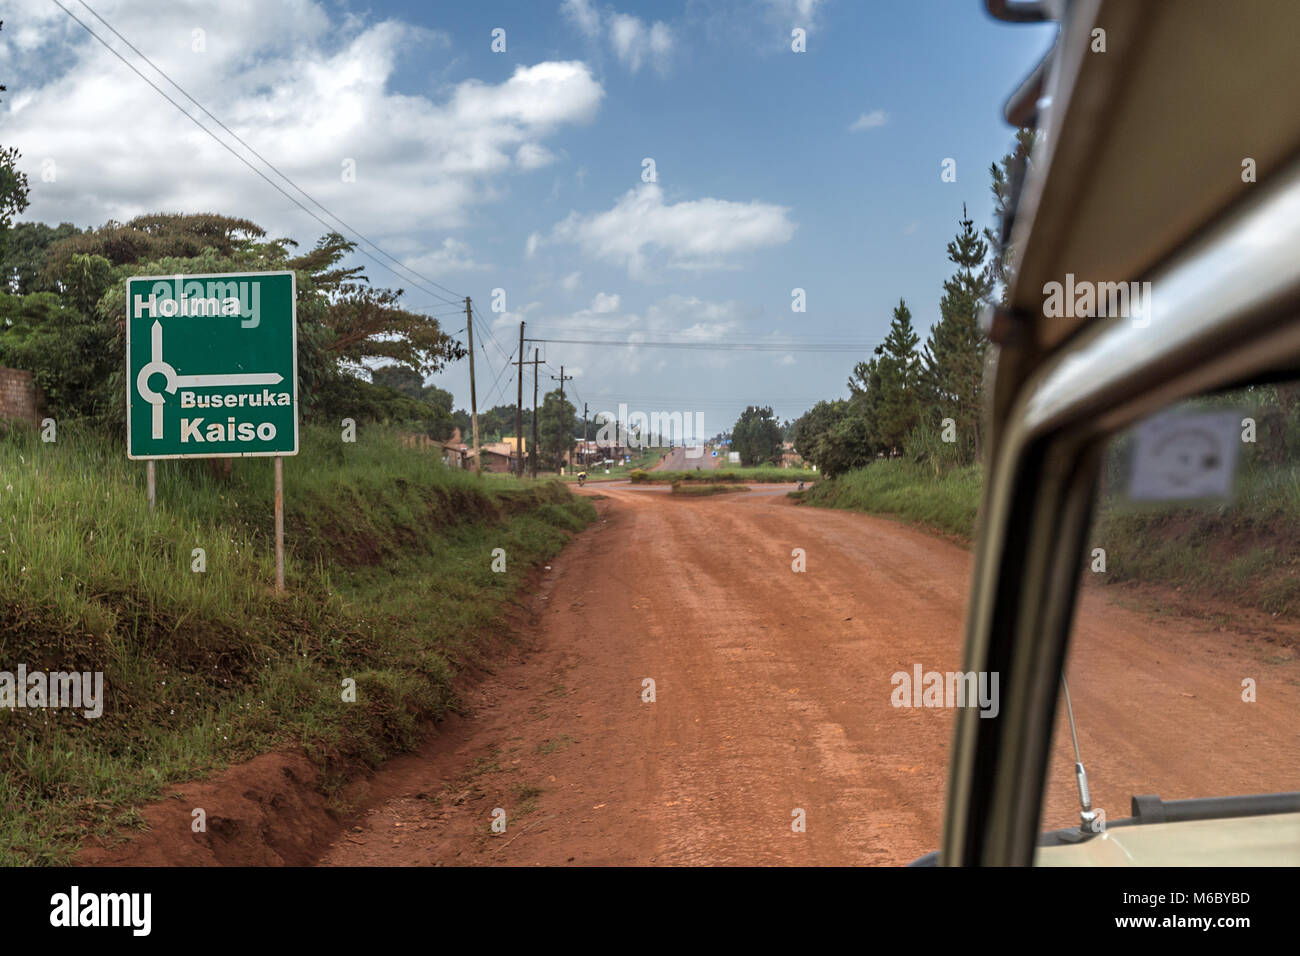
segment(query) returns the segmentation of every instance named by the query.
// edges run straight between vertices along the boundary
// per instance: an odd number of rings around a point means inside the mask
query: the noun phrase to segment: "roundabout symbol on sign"
[[[272,385],[280,383],[284,377],[277,373],[248,373],[189,375],[178,375],[173,367],[163,360],[163,340],[161,324],[156,319],[151,326],[151,361],[141,368],[136,379],[136,388],[141,398],[152,406],[151,436],[155,439],[162,439],[164,435],[164,396],[150,388],[148,383],[151,375],[160,374],[165,375],[164,391],[173,395],[181,387],[201,387]]]

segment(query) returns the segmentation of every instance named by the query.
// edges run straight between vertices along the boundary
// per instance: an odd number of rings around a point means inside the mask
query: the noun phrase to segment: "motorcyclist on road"
[[[578,480],[579,487],[584,486],[587,476],[586,470],[579,472],[577,476]]]

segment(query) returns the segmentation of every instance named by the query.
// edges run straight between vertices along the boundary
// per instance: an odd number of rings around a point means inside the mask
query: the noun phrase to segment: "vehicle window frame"
[[[1280,364],[1300,363],[1300,267],[1293,254],[1300,237],[1300,162],[1198,235],[1147,277],[1156,291],[1145,327],[1124,319],[1096,320],[1078,330],[1021,385],[992,452],[982,503],[966,629],[965,670],[999,672],[1003,701],[999,717],[984,721],[974,709],[960,712],[955,723],[940,865],[1031,865],[1038,838],[1046,769],[1054,731],[1060,672],[1067,655],[1079,577],[1094,505],[1102,451],[1110,437],[1149,414],[1187,398],[1275,373]]]

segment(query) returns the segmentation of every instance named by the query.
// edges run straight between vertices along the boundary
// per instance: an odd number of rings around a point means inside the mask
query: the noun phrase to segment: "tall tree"
[[[4,247],[0,251],[0,287],[9,292],[24,295],[41,291],[57,292],[56,280],[45,274],[48,249],[59,241],[78,234],[80,230],[70,223],[62,223],[57,228],[38,222],[17,222],[9,229]]]
[[[748,406],[733,427],[731,435],[731,449],[739,454],[742,465],[750,466],[765,463],[779,463],[781,455],[781,426],[770,407]]]
[[[287,246],[293,244],[283,240],[257,244],[265,235],[265,230],[249,220],[209,213],[201,214],[166,213],[137,216],[125,224],[111,221],[102,226],[69,236],[51,244],[46,253],[45,278],[57,278],[73,255],[82,254],[102,256],[114,265],[129,265],[167,258],[197,258],[209,249],[223,257],[247,256],[251,259],[282,259],[287,257]],[[333,246],[327,251],[338,251],[339,246]],[[290,266],[294,268],[311,268],[307,266]]]
[[[877,348],[875,397],[869,400],[873,428],[883,449],[892,454],[900,450],[908,434],[918,422],[921,414],[921,365],[917,350],[919,337],[913,328],[911,313],[902,299],[894,310],[889,332],[881,346]]]
[[[982,231],[993,252],[990,274],[994,283],[1002,286],[1002,301],[1005,302],[1006,289],[1006,273],[1012,259],[1013,251],[1010,239],[1016,201],[1036,142],[1037,132],[1031,128],[1020,128],[1016,134],[1016,142],[1012,153],[1005,155],[1001,161],[990,165],[991,189],[994,199],[994,215],[996,231],[987,227]]]
[[[0,147],[0,255],[2,255],[12,221],[12,217],[24,211],[28,205],[28,183],[26,174],[16,168],[20,154],[16,147]],[[0,83],[0,92],[4,92],[7,88]],[[0,21],[0,30],[4,22]]]
[[[992,295],[993,285],[990,268],[985,262],[989,246],[976,231],[964,205],[958,234],[947,246],[948,258],[958,268],[944,284],[945,293],[940,302],[940,321],[931,328],[929,339],[922,353],[926,382],[933,398],[935,418],[953,418],[966,455],[978,458],[982,450],[980,433],[984,367],[988,343],[979,325],[979,311]]]
[[[17,162],[21,155],[16,147],[0,147],[0,256],[4,252],[11,226],[13,217],[24,211],[28,205],[28,183],[26,174],[17,168]]]
[[[576,412],[574,405],[566,398],[562,400],[558,389],[546,394],[542,405],[538,410],[539,442],[539,461],[543,467],[559,470],[565,456],[574,447],[573,424]],[[510,428],[513,432],[513,407],[501,406],[510,409]]]
[[[419,372],[404,365],[387,365],[376,368],[371,371],[371,379],[374,384],[391,388],[414,399],[424,400],[424,386],[423,377]]]

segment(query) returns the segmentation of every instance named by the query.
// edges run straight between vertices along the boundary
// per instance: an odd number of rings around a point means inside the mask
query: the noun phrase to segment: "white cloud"
[[[712,44],[725,44],[730,48],[743,47],[770,55],[791,53],[792,29],[799,28],[811,37],[823,28],[825,0],[690,0],[688,6],[689,35],[700,33]]]
[[[572,312],[528,319],[531,328],[541,328],[547,336],[564,337],[571,331],[578,337],[627,342],[618,347],[565,344],[566,370],[583,367],[598,370],[599,381],[578,382],[584,393],[589,386],[616,391],[630,375],[662,364],[662,352],[639,345],[644,342],[665,339],[706,343],[725,339],[744,324],[759,316],[759,309],[733,301],[716,301],[674,294],[656,301],[643,312],[621,311],[621,296],[600,293],[594,298],[590,307]],[[737,360],[734,353],[693,353],[690,360],[714,368],[722,368]],[[510,322],[499,320],[494,325],[517,327],[519,316],[515,314]]]
[[[849,130],[853,132],[865,131],[881,127],[886,124],[889,115],[883,110],[877,109],[867,113],[863,113],[849,126]]]
[[[692,269],[726,268],[725,256],[790,241],[795,229],[787,208],[757,201],[739,202],[710,198],[666,204],[659,184],[642,184],[623,195],[610,211],[584,216],[574,212],[553,228],[550,241],[574,242],[589,255],[624,266],[633,277],[645,277],[649,253],[664,253],[669,267]],[[534,252],[537,247],[530,238],[530,247]]]
[[[564,0],[561,4],[561,11],[583,34],[592,39],[598,38],[601,31],[600,15],[590,0]]]
[[[657,21],[649,27],[637,17],[624,14],[613,14],[609,20],[609,32],[611,44],[619,61],[633,73],[638,72],[646,60],[650,60],[662,73],[666,68],[674,43],[670,29],[662,22]]]
[[[618,61],[631,72],[636,74],[648,61],[661,73],[666,73],[676,41],[671,28],[665,22],[657,21],[649,24],[638,17],[609,9],[603,14],[588,0],[563,0],[560,11],[587,39],[597,41],[604,32]]]
[[[163,6],[97,4],[108,21],[226,124],[318,200],[363,232],[458,228],[467,222],[470,208],[499,196],[502,178],[554,160],[544,142],[562,128],[593,119],[605,92],[582,62],[545,62],[517,67],[508,80],[492,83],[466,79],[438,98],[395,93],[389,86],[401,58],[425,55],[447,38],[394,19],[370,23],[309,0],[256,5],[227,0],[176,0]],[[25,89],[9,93],[0,108],[5,143],[18,146],[32,186],[30,218],[90,224],[162,210],[221,212],[251,218],[278,234],[310,235],[324,230],[197,128],[51,4],[20,0],[15,44],[0,54],[6,74],[24,76]],[[39,176],[43,159],[53,160],[58,178],[48,183]],[[203,53],[192,50],[192,30],[205,29]],[[355,182],[341,175],[348,160],[355,164]]]
[[[529,170],[536,169],[554,162],[556,158],[554,154],[539,144],[530,142],[520,146],[516,153],[515,162],[518,167],[523,170]]]
[[[575,271],[565,276],[560,285],[567,291],[573,292],[579,287],[581,275],[581,271]]]
[[[801,27],[811,32],[818,24],[818,9],[825,5],[825,0],[764,0],[768,17],[776,22],[794,27]]]
[[[460,240],[448,236],[440,246],[432,252],[416,257],[403,259],[404,263],[411,269],[419,273],[447,274],[460,272],[481,271],[491,268],[489,264],[478,263],[473,258],[470,245]],[[394,244],[386,243],[390,248]]]
[[[621,298],[619,294],[607,294],[599,291],[592,301],[590,308],[592,312],[600,314],[616,312],[619,309]]]

